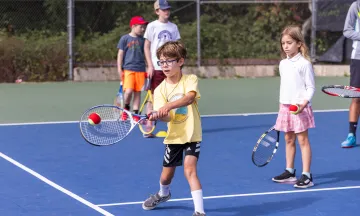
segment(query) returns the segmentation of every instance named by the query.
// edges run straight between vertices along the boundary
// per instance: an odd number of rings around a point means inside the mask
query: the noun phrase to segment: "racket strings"
[[[255,154],[253,155],[253,159],[256,164],[262,165],[268,162],[268,161],[271,157],[273,154],[277,144],[277,132],[275,131],[271,131],[262,138],[258,146],[257,147]]]
[[[83,134],[86,139],[90,142],[99,145],[109,145],[119,141],[126,137],[131,130],[133,125],[131,120],[132,116],[128,114],[126,120],[122,120],[122,112],[118,109],[111,107],[97,107],[89,112],[88,114],[83,115],[80,126]],[[101,118],[101,122],[96,125],[91,125],[88,121],[88,115],[91,113],[96,112]]]
[[[154,126],[155,128],[155,123],[156,122],[152,121],[146,119],[141,120],[139,123],[140,130],[144,133],[148,133],[153,130]],[[142,110],[141,109],[139,114],[144,115],[146,115],[148,111],[148,105],[152,102],[148,99],[147,99]]]

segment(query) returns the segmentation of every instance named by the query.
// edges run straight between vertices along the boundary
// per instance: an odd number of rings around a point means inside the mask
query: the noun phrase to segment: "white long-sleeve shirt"
[[[313,69],[311,62],[304,58],[300,52],[295,57],[283,59],[280,63],[279,68],[281,78],[280,91],[280,98],[279,102],[282,104],[303,104],[304,100],[308,100],[311,106],[311,100],[314,94],[315,90],[315,77]]]

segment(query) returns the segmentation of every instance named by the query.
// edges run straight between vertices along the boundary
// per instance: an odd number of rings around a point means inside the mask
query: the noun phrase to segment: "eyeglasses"
[[[178,59],[174,59],[172,60],[159,61],[157,62],[158,66],[164,66],[166,63],[167,66],[171,66],[176,60],[177,63]]]

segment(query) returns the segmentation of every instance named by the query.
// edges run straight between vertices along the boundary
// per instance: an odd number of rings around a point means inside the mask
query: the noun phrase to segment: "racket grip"
[[[155,111],[153,111],[145,116],[147,116],[147,120],[148,119],[155,113],[158,113]]]

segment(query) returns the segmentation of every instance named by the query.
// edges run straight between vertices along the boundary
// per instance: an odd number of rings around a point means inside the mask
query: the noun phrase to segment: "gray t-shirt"
[[[344,26],[343,35],[347,38],[353,40],[353,50],[351,54],[351,59],[360,59],[360,15],[359,11],[360,5],[360,0],[358,0],[353,2],[348,11]]]
[[[123,35],[120,39],[118,43],[117,48],[123,50],[124,54],[122,65],[123,70],[129,70],[139,72],[146,72],[145,60],[144,53],[144,43],[145,39],[142,37],[133,37],[128,34],[127,35]]]

